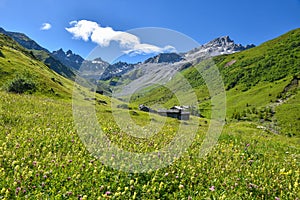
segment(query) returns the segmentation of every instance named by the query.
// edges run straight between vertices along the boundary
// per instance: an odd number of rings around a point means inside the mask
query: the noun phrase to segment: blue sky
[[[78,0],[74,1],[66,0],[0,0],[0,26],[9,31],[14,31],[23,32],[43,46],[47,48],[51,51],[63,48],[65,51],[70,49],[84,57],[88,56],[92,49],[97,46],[97,42],[92,42],[90,37],[87,42],[81,38],[74,39],[74,30],[73,33],[65,29],[73,27],[82,20],[96,23],[100,28],[110,27],[115,31],[126,31],[132,29],[146,27],[160,27],[174,30],[182,33],[192,38],[201,44],[203,44],[219,36],[228,35],[237,43],[246,44],[254,43],[258,45],[265,41],[272,39],[290,30],[300,27],[300,0],[226,0],[207,0],[203,1],[199,0],[188,0],[184,1],[168,0],[154,0],[150,1],[140,0]],[[47,30],[40,30],[43,24],[45,25]],[[168,46],[159,46],[162,49]],[[145,45],[141,42],[140,46]],[[155,37],[160,38],[157,34]],[[69,24],[73,21],[72,25]]]

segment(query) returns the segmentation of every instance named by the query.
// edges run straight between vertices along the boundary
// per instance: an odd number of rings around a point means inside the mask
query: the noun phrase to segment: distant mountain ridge
[[[212,57],[225,54],[230,54],[249,49],[256,46],[252,44],[244,46],[240,44],[236,44],[229,36],[224,36],[215,39],[190,51],[183,53],[161,53],[145,60],[143,63],[129,64],[125,62],[120,62],[106,66],[105,70],[98,68],[94,67],[94,69],[90,63],[89,72],[85,70],[84,75],[90,74],[90,78],[97,79],[103,80],[107,80],[116,77],[120,77],[125,74],[137,69],[139,70],[143,69],[144,73],[148,73],[151,68],[156,69],[170,64],[177,66],[173,69],[181,70],[189,67],[200,62],[204,59],[208,57]],[[143,73],[139,73],[139,76],[143,74]],[[138,76],[133,76],[136,78]],[[94,75],[97,74],[97,76]]]
[[[156,56],[150,58],[144,61],[144,63],[165,63],[163,62],[169,63],[173,63],[181,61],[184,58],[178,54],[174,53],[161,53]]]
[[[106,80],[111,79],[111,78],[120,76],[134,69],[135,65],[136,64],[129,64],[125,62],[120,62],[120,61],[118,62],[113,64],[109,66],[108,66],[99,79],[102,80]]]
[[[48,53],[51,53],[48,50],[42,47],[37,43],[33,40],[31,39],[23,33],[15,32],[13,32],[7,31],[0,27],[0,33],[2,33],[9,36],[17,42],[22,46],[30,50],[40,50],[44,51]]]
[[[236,44],[229,36],[224,36],[215,39],[190,51],[183,53],[161,53],[157,55],[147,59],[142,63],[133,64],[129,64],[122,62],[117,65],[109,66],[105,71],[102,76],[99,77],[100,80],[106,80],[110,79],[114,77],[120,77],[132,71],[137,71],[138,69],[139,73],[131,72],[135,75],[130,79],[136,79],[146,74],[151,74],[155,71],[164,71],[164,73],[168,74],[170,70],[176,70],[181,70],[187,68],[200,62],[208,57],[214,57],[219,55],[236,53],[237,52],[246,50],[255,47],[253,44],[244,46],[240,44]],[[170,68],[169,70],[161,69],[166,67]]]
[[[82,64],[84,60],[80,55],[75,54],[70,50],[69,50],[66,52],[64,52],[62,48],[60,49],[52,52],[51,55],[55,58],[61,62],[65,65],[69,67],[71,67],[77,70],[79,70],[79,69]]]

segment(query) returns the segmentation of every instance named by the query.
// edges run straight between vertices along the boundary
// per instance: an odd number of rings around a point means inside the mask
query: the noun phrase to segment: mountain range
[[[149,69],[152,68],[159,70],[159,69],[167,64],[176,65],[176,70],[186,68],[201,61],[205,58],[210,57],[226,54],[230,54],[241,51],[249,49],[255,47],[253,44],[245,46],[239,44],[235,44],[233,40],[232,41],[228,35],[223,37],[217,38],[199,47],[187,52],[179,53],[161,53],[155,56],[148,58],[144,62],[135,64],[129,64],[125,62],[119,62],[108,66],[99,78],[101,80],[107,80],[116,77],[120,77],[125,74],[135,69],[141,69],[146,70],[145,73],[149,73]],[[90,74],[96,73],[97,74],[101,74],[98,69],[93,69],[96,71],[91,71]]]
[[[72,50],[65,51],[61,49],[51,52],[34,41],[23,33],[13,32],[7,31],[0,27],[0,32],[9,36],[25,48],[31,51],[35,57],[42,61],[55,71],[60,74],[66,77],[74,80],[75,75],[80,71],[80,74],[85,78],[96,80],[107,80],[115,77],[119,77],[128,72],[136,68],[143,68],[144,64],[146,68],[150,64],[159,66],[163,63],[168,63],[172,64],[184,61],[181,68],[185,68],[191,65],[199,62],[204,58],[208,56],[215,56],[225,54],[230,54],[248,49],[254,47],[254,45],[250,45],[244,46],[240,44],[235,44],[233,40],[228,36],[217,38],[186,53],[162,53],[150,58],[149,58],[142,63],[134,64],[130,64],[125,62],[121,62],[110,64],[100,58],[97,58],[93,60],[86,60],[79,55],[72,52]]]

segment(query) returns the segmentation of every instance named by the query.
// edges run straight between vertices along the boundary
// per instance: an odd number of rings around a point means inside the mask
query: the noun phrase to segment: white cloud
[[[131,49],[123,51],[126,54],[134,55],[143,54],[161,53],[168,52],[176,52],[176,50],[173,46],[169,46],[169,45],[162,48],[153,45],[147,44],[137,44]]]
[[[89,38],[93,42],[103,47],[106,47],[110,45],[110,42],[114,41],[117,42],[125,54],[130,54],[134,55],[139,54],[160,53],[167,52],[173,52],[177,50],[171,46],[160,47],[153,45],[149,44],[141,43],[139,38],[132,34],[126,32],[113,30],[113,28],[109,27],[101,27],[101,25],[91,21],[85,20],[81,20],[79,21],[72,21],[69,23],[72,27],[65,29],[72,34],[75,39],[81,39],[85,41],[89,41]]]
[[[40,29],[41,30],[47,30],[51,29],[52,25],[49,23],[43,23]]]
[[[68,28],[65,29],[72,34],[73,34],[73,37],[77,39],[83,39],[84,41],[88,41],[92,33],[98,28],[98,24],[97,23],[85,20],[80,20],[82,21],[71,21],[69,24],[74,27]]]

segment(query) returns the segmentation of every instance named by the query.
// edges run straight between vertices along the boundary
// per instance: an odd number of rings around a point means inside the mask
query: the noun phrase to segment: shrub
[[[16,77],[7,84],[6,89],[8,92],[21,93],[30,93],[34,92],[37,88],[37,85],[33,79],[33,78],[31,75],[27,74],[22,75],[18,74]]]

